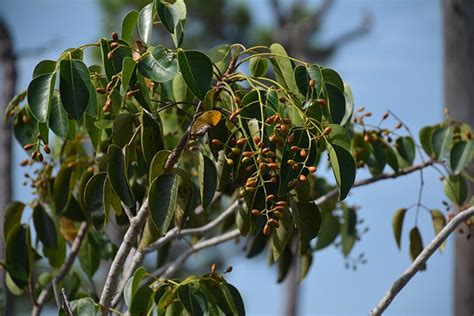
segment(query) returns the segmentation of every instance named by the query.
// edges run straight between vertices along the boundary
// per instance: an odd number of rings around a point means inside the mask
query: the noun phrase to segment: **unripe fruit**
[[[23,147],[25,151],[26,150],[29,150],[33,148],[34,146],[34,144],[27,144]]]
[[[261,143],[260,142],[261,140],[259,136],[254,136],[253,139],[255,144]]]
[[[305,175],[301,174],[299,177],[299,179],[301,182],[305,182],[307,179]]]
[[[267,195],[266,200],[268,201],[272,201],[275,197],[275,195],[271,194],[269,195]]]
[[[277,136],[274,134],[273,134],[269,136],[269,140],[272,144],[273,143],[277,140]]]
[[[269,235],[270,233],[270,226],[267,224],[266,224],[263,229],[262,233],[265,235]]]
[[[93,173],[94,171],[94,167],[91,166],[87,168],[87,172],[89,173]]]
[[[234,267],[231,266],[227,267],[226,271],[225,272],[225,273],[229,273],[232,272],[233,268]]]
[[[266,164],[264,163],[260,163],[259,165],[259,169],[262,173],[265,169],[266,167]]]
[[[51,151],[48,145],[44,145],[43,148],[43,149],[46,154],[50,154],[51,152]]]
[[[308,169],[309,172],[312,173],[316,171],[317,169],[317,167],[313,166],[309,166]]]
[[[270,182],[274,184],[277,183],[278,179],[276,176],[273,176],[270,180]]]
[[[130,92],[129,90],[126,94],[126,96],[130,98],[131,97],[138,91],[132,90]]]
[[[283,205],[283,206],[287,205],[287,202],[283,200],[277,202],[274,204],[279,205]]]
[[[280,96],[279,100],[281,103],[285,103],[286,101],[286,100],[285,96]]]
[[[107,55],[107,59],[112,60],[113,56],[113,51],[110,51]]]
[[[37,157],[40,162],[44,161],[43,160],[43,156],[39,151]]]
[[[269,165],[268,163],[268,167],[272,170],[275,170],[279,168],[278,164],[274,163],[270,163]]]
[[[305,150],[301,150],[300,152],[300,156],[303,158],[305,158],[307,155],[307,151]]]
[[[284,124],[281,124],[280,129],[280,130],[282,133],[286,133],[287,132],[289,128],[288,129],[288,125]]]
[[[268,220],[268,224],[275,226],[278,224],[276,220],[272,218]]]
[[[229,166],[231,166],[235,163],[234,162],[232,159],[228,158],[227,157],[226,162]]]
[[[245,144],[247,140],[245,138],[241,138],[237,140],[236,143],[238,146],[243,146]]]
[[[211,145],[217,146],[222,144],[220,140],[218,139],[212,139],[211,143],[213,144]]]
[[[250,157],[254,154],[252,152],[248,151],[244,151],[242,154],[242,156],[246,157]]]
[[[300,150],[300,148],[298,146],[294,145],[295,146],[291,146],[291,151],[296,152]]]
[[[237,95],[234,99],[235,103],[239,105],[241,104],[241,98],[238,96]]]
[[[116,41],[120,38],[119,37],[117,33],[116,32],[112,32],[112,36],[111,34],[113,40]]]
[[[22,119],[24,124],[28,124],[29,122],[29,120],[28,115],[27,117],[26,115],[22,117]]]
[[[251,158],[249,157],[245,157],[242,159],[242,163],[245,163],[243,164],[250,162],[251,160]]]
[[[262,141],[258,142],[257,147],[262,148],[263,148],[265,144],[263,143],[265,142]]]
[[[252,215],[256,217],[261,216],[261,212],[257,209],[252,209],[251,212]]]
[[[211,266],[211,273],[214,274],[215,274],[217,270],[217,266],[214,262]]]
[[[118,42],[114,42],[110,44],[110,48],[112,49],[116,49],[114,48],[118,47],[119,43]]]
[[[309,82],[309,86],[312,88],[314,88],[315,84],[315,80],[313,79],[312,78]]]
[[[323,131],[323,135],[327,135],[331,133],[332,130],[331,127],[326,127]]]
[[[382,119],[384,120],[388,118],[389,115],[386,111],[383,115]]]
[[[101,87],[97,87],[99,88],[96,88],[96,92],[100,94],[105,94],[106,92],[105,88]]]
[[[403,124],[400,122],[395,126],[395,129],[400,129],[401,128]]]
[[[240,149],[236,147],[233,147],[231,150],[233,154],[239,154],[240,153]]]
[[[293,160],[291,159],[290,159],[287,161],[287,164],[291,167],[297,163]]]

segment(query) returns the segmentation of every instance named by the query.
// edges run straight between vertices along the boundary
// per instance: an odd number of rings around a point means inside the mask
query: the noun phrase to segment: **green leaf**
[[[277,271],[278,269],[277,278],[277,283],[279,283],[283,282],[288,274],[289,271],[293,260],[293,255],[289,247],[286,247],[277,262]]]
[[[403,136],[405,137],[401,137],[397,138],[395,146],[400,156],[404,161],[410,165],[412,165],[415,157],[416,149],[415,144],[412,138],[408,136]]]
[[[354,208],[345,206],[343,206],[344,216],[344,221],[341,227],[341,238],[342,250],[344,257],[347,257],[352,249],[357,239],[356,222],[357,224],[357,215]]]
[[[82,269],[89,277],[93,276],[99,267],[100,263],[100,257],[98,254],[98,249],[95,249],[91,243],[91,238],[89,234],[83,242],[79,250],[79,259],[80,265]]]
[[[178,52],[178,62],[180,71],[187,86],[194,96],[195,96],[201,100],[203,100],[210,86],[213,75],[213,68],[211,60],[202,52],[192,50],[184,51],[180,49]]]
[[[396,242],[399,249],[401,249],[401,238],[404,219],[407,209],[405,208],[399,208],[394,214],[392,219],[392,223],[393,231]]]
[[[52,97],[51,103],[51,107],[49,119],[49,126],[54,133],[61,138],[64,139],[67,137],[68,131],[68,121],[67,114],[62,105],[59,93],[56,91]]]
[[[354,109],[354,99],[352,91],[350,87],[350,86],[345,83],[344,84],[344,88],[345,104],[346,104],[344,117],[340,123],[343,126],[347,124],[351,119]]]
[[[43,253],[44,255],[48,260],[48,262],[50,266],[55,268],[59,268],[63,265],[66,255],[66,241],[63,237],[56,233],[57,237],[57,247],[54,249],[49,248],[48,246],[44,245],[43,249]]]
[[[428,126],[424,127],[420,130],[419,135],[420,142],[424,150],[428,155],[430,157],[434,156],[433,155],[433,149],[431,141],[434,130],[435,129],[431,126]]]
[[[149,211],[154,224],[155,224],[156,228],[160,230],[161,234],[165,234],[174,216],[178,191],[178,177],[174,174],[162,174],[151,183],[148,196],[149,202]]]
[[[146,273],[146,271],[144,267],[139,267],[134,273],[132,277],[128,279],[125,285],[123,294],[126,305],[130,308],[132,304],[133,299],[139,288],[141,282]]]
[[[69,115],[76,120],[79,120],[86,109],[87,108],[90,96],[90,88],[91,84],[89,71],[86,65],[82,61],[74,59],[63,59],[60,63],[60,91],[62,104]]]
[[[23,295],[24,291],[21,287],[18,286],[8,272],[5,272],[5,284],[10,293],[14,295],[15,296],[19,296]]]
[[[153,1],[147,5],[143,7],[139,14],[138,19],[138,27],[139,33],[144,43],[149,44],[150,44],[151,39],[152,35],[153,23],[155,13]]]
[[[152,51],[147,53],[142,56],[138,62],[137,67],[138,71],[145,77],[157,82],[166,82],[174,78],[178,73],[178,68],[176,59],[172,54],[167,52],[164,47],[160,46],[156,46]]]
[[[164,168],[169,155],[170,155],[170,151],[164,150],[160,150],[162,151],[157,152],[153,158],[153,159],[150,165],[149,172],[149,184],[164,172]]]
[[[51,249],[57,248],[57,236],[56,227],[53,220],[50,216],[38,202],[33,210],[33,221],[34,225],[37,235],[38,239],[46,246]]]
[[[446,225],[446,219],[442,212],[436,209],[431,209],[430,212],[432,218],[432,222],[435,235],[436,237],[440,232]],[[443,242],[440,247],[440,251],[443,251],[445,247],[446,243],[447,242]]]
[[[264,57],[260,56],[259,56],[252,58],[249,63],[249,67],[250,73],[253,77],[261,77],[265,75],[267,73],[269,65],[268,64],[268,59]]]
[[[308,246],[310,241],[315,238],[318,234],[321,226],[321,215],[318,207],[313,203],[299,203],[292,200],[291,207],[295,225],[299,233],[300,245],[300,253],[303,254],[306,250]]]
[[[70,302],[71,308],[74,316],[75,315],[84,315],[95,316],[100,315],[99,310],[96,306],[92,298],[88,297],[84,298],[83,298],[76,300]]]
[[[434,131],[431,139],[431,143],[433,150],[434,155],[436,159],[441,160],[447,153],[449,149],[451,142],[453,134],[453,127],[442,127],[435,130]]]
[[[176,291],[178,297],[180,301],[184,307],[191,315],[195,316],[204,315],[207,311],[207,300],[204,294],[198,290],[191,284],[188,283],[183,285],[178,286]]]
[[[326,88],[327,94],[328,100],[327,98],[328,107],[331,118],[330,118],[333,123],[340,124],[342,123],[346,113],[346,102],[344,92],[338,88],[334,85],[330,84],[326,84]]]
[[[107,221],[108,217],[112,210],[114,211],[117,216],[121,216],[122,214],[122,207],[120,198],[117,196],[113,190],[109,180],[108,177],[105,181],[103,188],[103,201],[105,218],[105,222]]]
[[[120,147],[125,147],[131,139],[134,133],[134,118],[131,114],[127,112],[123,112],[115,117],[112,128],[112,133],[111,140],[112,138],[112,143]]]
[[[132,35],[138,20],[139,16],[139,12],[138,12],[134,10],[129,12],[128,12],[122,22],[121,33],[121,38],[125,41],[129,42],[131,44]]]
[[[321,226],[320,230],[316,244],[316,250],[322,249],[332,244],[339,234],[340,230],[340,223],[337,217],[333,215],[331,211],[328,211],[323,213],[321,222]]]
[[[133,208],[135,205],[135,199],[129,185],[127,175],[127,167],[125,163],[125,159],[121,148],[115,145],[110,145],[108,149],[107,157],[108,161],[107,172],[112,187],[114,191],[124,204],[130,208]]]
[[[298,93],[298,88],[296,84],[294,76],[294,72],[290,61],[287,56],[288,56],[286,51],[283,46],[277,43],[273,43],[269,48],[270,50],[275,56],[271,58],[271,60],[277,81],[281,84],[286,88],[293,92]]]
[[[6,269],[19,287],[25,286],[29,276],[31,267],[29,253],[30,238],[27,225],[17,225],[10,230],[6,240],[5,261]]]
[[[392,168],[394,172],[399,172],[400,167],[399,164],[398,160],[397,155],[393,149],[390,145],[386,144],[385,148],[385,152],[386,160],[389,166]]]
[[[468,189],[466,181],[462,175],[451,175],[443,181],[444,191],[447,197],[453,202],[460,207],[465,201],[468,193]]]
[[[40,76],[35,77],[29,84],[28,89],[27,96],[31,112],[36,119],[41,122],[45,122],[49,120],[48,119],[54,88],[56,77],[56,72],[39,75]]]
[[[307,251],[306,253],[301,256],[299,264],[299,274],[298,281],[301,282],[307,275],[312,264],[313,258],[312,252],[311,251]]]
[[[326,143],[326,147],[328,152],[332,170],[339,190],[339,195],[340,201],[344,200],[347,196],[355,180],[356,168],[355,162],[350,152],[346,150],[342,147],[338,145],[331,145],[330,143]]]
[[[121,82],[123,91],[123,93],[126,93],[129,87],[130,82],[134,74],[135,70],[136,62],[130,57],[126,57],[123,59],[122,74],[122,78]]]
[[[325,84],[329,84],[333,85],[338,89],[341,91],[344,91],[344,85],[343,81],[337,72],[332,69],[328,68],[324,68],[323,70],[322,68],[322,73],[325,83]]]
[[[33,78],[35,78],[41,75],[47,74],[51,74],[56,71],[55,70],[57,65],[57,62],[53,60],[41,60],[35,67],[33,73]]]
[[[414,227],[410,232],[410,257],[413,262],[422,251],[423,249],[423,244],[422,240],[421,235],[417,227]],[[423,264],[420,268],[420,270],[426,270],[426,265],[424,262]]]
[[[471,160],[473,154],[474,146],[474,141],[459,141],[452,147],[450,155],[450,163],[451,169],[454,174],[458,174],[461,173]]]
[[[156,120],[143,111],[141,115],[141,145],[145,161],[149,165],[151,164],[155,154],[164,148],[162,136],[162,131],[158,120]]]
[[[21,219],[25,206],[26,205],[21,202],[16,201],[12,202],[5,208],[4,213],[4,224],[3,222],[4,228],[3,226],[4,232],[3,230],[4,235],[4,239],[5,241],[9,233],[15,226],[20,224]]]
[[[217,173],[216,168],[214,164],[210,158],[201,154],[200,153],[199,158],[198,172],[200,181],[200,191],[201,201],[203,208],[207,208],[213,200],[217,185]]]
[[[90,217],[94,225],[99,231],[103,229],[104,221],[105,223],[104,200],[104,184],[107,178],[107,173],[101,172],[91,177],[87,183],[85,188],[84,197],[84,202],[90,212]]]
[[[235,309],[233,308],[234,314],[235,315],[241,316],[245,316],[245,310],[243,300],[239,292],[234,286],[229,283],[225,283],[221,282],[221,287],[228,301]]]
[[[56,213],[59,214],[64,211],[68,201],[71,193],[70,190],[70,181],[72,172],[72,168],[68,168],[69,161],[65,161],[61,166],[54,180],[53,189],[53,198],[56,209]]]
[[[283,216],[279,221],[279,225],[276,229],[272,230],[272,252],[273,260],[277,261],[287,245],[293,233],[294,227],[293,220],[289,210],[286,209],[282,212]]]
[[[181,17],[181,13],[178,7],[171,3],[164,2],[157,0],[155,2],[157,12],[161,22],[166,29],[172,34],[174,34],[177,25]]]

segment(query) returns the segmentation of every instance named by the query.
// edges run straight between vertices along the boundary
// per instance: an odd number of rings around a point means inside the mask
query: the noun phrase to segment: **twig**
[[[76,236],[71,246],[71,250],[69,255],[53,279],[41,292],[38,297],[37,301],[37,305],[33,307],[32,315],[35,316],[40,315],[42,309],[44,305],[47,301],[51,295],[51,291],[52,291],[56,284],[63,280],[71,268],[79,252],[79,250],[88,230],[88,222],[83,222],[80,227]]]
[[[63,310],[67,316],[73,316],[73,313],[68,299],[64,288],[62,288],[61,291],[62,302],[62,306],[61,306]]]
[[[172,240],[188,236],[202,236],[209,232],[220,224],[229,217],[235,213],[235,211],[239,205],[238,200],[236,200],[223,212],[216,218],[207,224],[197,228],[191,228],[178,231],[176,227],[167,232],[164,236],[160,238],[150,245],[143,249],[137,249],[129,266],[121,282],[117,296],[113,299],[112,306],[117,306],[121,299],[121,294],[126,282],[134,273],[138,266],[142,264],[145,255],[160,248]]]
[[[192,246],[174,261],[167,266],[163,273],[159,273],[160,278],[167,279],[173,276],[175,272],[179,270],[188,258],[193,254],[204,249],[217,245],[236,238],[240,236],[240,231],[237,229],[235,229],[218,236],[207,239],[201,241]]]
[[[354,183],[352,187],[357,187],[366,185],[383,180],[388,179],[394,179],[401,176],[409,174],[427,167],[433,165],[435,162],[431,160],[426,162],[413,166],[403,169],[398,172],[388,174],[384,173],[370,178],[359,180]],[[319,206],[325,203],[332,198],[338,195],[338,190],[337,188],[314,200],[315,204]]]
[[[385,295],[377,305],[370,313],[370,315],[381,315],[384,310],[388,307],[395,297],[421,268],[429,258],[443,243],[452,232],[462,223],[472,216],[474,216],[474,206],[468,209],[460,212],[447,224],[421,253],[417,257],[414,261],[393,284]]]

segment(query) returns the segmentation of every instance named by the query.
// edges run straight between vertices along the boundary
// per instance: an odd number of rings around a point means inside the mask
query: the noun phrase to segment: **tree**
[[[444,28],[445,84],[445,102],[449,109],[449,113],[456,119],[462,119],[474,125],[474,93],[471,88],[474,83],[474,74],[471,70],[474,66],[474,3],[469,1],[446,1],[444,3]],[[457,236],[456,240],[455,269],[455,282],[454,305],[456,315],[465,315],[471,313],[474,309],[474,268],[474,239],[468,238],[469,232]],[[472,180],[473,168],[472,163],[468,172],[471,179],[468,183],[468,192],[471,197],[474,191],[474,185]]]
[[[422,130],[418,146],[410,131],[394,113],[385,113],[377,126],[369,123],[372,114],[364,109],[354,110],[351,92],[336,71],[289,56],[280,44],[247,48],[241,44],[223,45],[205,52],[181,49],[186,13],[185,2],[178,0],[172,3],[156,1],[146,5],[140,12],[132,11],[124,18],[120,37],[115,31],[110,38],[64,51],[57,60],[43,60],[35,68],[28,89],[12,99],[7,110],[17,140],[32,157],[19,163],[26,168],[25,184],[31,186],[35,194],[34,201],[10,203],[5,212],[6,259],[3,263],[8,288],[15,295],[27,295],[31,299],[33,315],[38,315],[53,297],[62,315],[108,313],[127,310],[132,314],[157,313],[224,314],[245,315],[244,304],[237,289],[225,281],[224,274],[232,271],[213,265],[205,275],[178,275],[187,259],[195,253],[231,240],[246,242],[246,257],[251,257],[267,249],[270,262],[278,266],[278,282],[286,278],[292,261],[298,266],[298,276],[301,281],[310,268],[313,252],[336,242],[346,257],[363,232],[358,225],[357,208],[344,201],[352,188],[419,172],[422,180],[424,168],[434,168],[443,174],[446,195],[457,209],[448,225],[444,213],[422,203],[421,194],[415,206],[399,209],[394,215],[394,234],[399,247],[405,212],[427,210],[432,215],[436,238],[424,251],[420,232],[416,226],[410,230],[410,253],[415,260],[404,281],[426,266],[426,260],[455,228],[474,215],[472,201],[467,202],[466,182],[463,170],[472,158],[472,131],[470,126],[450,119]],[[171,35],[175,48],[152,45],[152,25],[158,21]],[[102,64],[86,66],[83,60],[84,49],[101,52]],[[335,185],[316,171],[327,165],[333,172]],[[355,181],[357,168],[367,168],[373,177]],[[373,313],[378,314],[386,308],[395,295],[394,290]],[[152,266],[144,262],[147,255],[158,251],[158,262]],[[178,254],[172,254],[183,238],[191,244]],[[109,236],[111,227],[122,237],[115,244]],[[390,119],[395,119],[394,127],[385,127]],[[135,27],[141,40],[133,41]],[[104,272],[104,280],[96,273],[100,267]],[[416,151],[422,161],[415,164]],[[394,172],[384,173],[387,164]],[[404,282],[396,282],[398,292]],[[409,135],[401,136],[402,127]],[[73,268],[77,260],[81,269]]]

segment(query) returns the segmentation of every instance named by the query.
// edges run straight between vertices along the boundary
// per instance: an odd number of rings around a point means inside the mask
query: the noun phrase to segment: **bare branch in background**
[[[396,280],[383,298],[370,313],[370,315],[381,315],[386,309],[397,295],[421,268],[435,251],[439,248],[452,232],[462,223],[472,216],[474,216],[474,207],[469,207],[471,208],[459,212],[439,233],[430,243],[417,257],[404,273]]]

